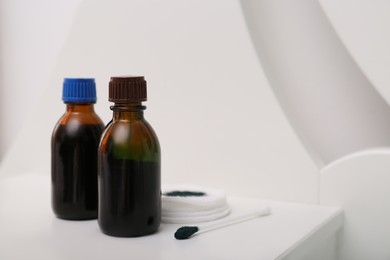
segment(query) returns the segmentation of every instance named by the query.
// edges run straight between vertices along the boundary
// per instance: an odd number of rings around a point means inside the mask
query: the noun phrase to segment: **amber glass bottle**
[[[142,236],[156,232],[160,224],[161,214],[160,153],[160,147],[156,134],[150,125],[144,118],[144,111],[146,107],[140,103],[147,100],[146,89],[146,82],[143,77],[112,77],[109,84],[109,100],[115,103],[111,108],[113,112],[113,119],[106,127],[102,135],[98,152],[99,209],[98,220],[102,232],[111,236],[126,237]]]
[[[51,172],[52,188],[52,207],[56,216],[60,218],[74,220],[92,219],[97,218],[98,195],[97,178],[97,151],[100,138],[104,126],[101,120],[94,111],[94,104],[96,101],[96,88],[94,79],[65,78],[63,85],[63,93],[62,98],[66,106],[66,111],[55,126],[52,136],[51,147],[51,152],[52,168]]]

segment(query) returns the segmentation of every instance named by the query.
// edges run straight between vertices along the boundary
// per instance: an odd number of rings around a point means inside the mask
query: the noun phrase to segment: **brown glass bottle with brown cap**
[[[104,127],[103,123],[94,110],[94,104],[96,101],[96,89],[94,79],[66,78],[63,84],[63,93],[62,98],[66,105],[66,111],[55,126],[52,136],[51,145],[51,155],[52,207],[56,216],[63,219],[76,220],[93,219],[97,218],[98,195],[97,172],[97,151],[100,137]]]
[[[98,151],[99,210],[98,217],[99,226],[103,233],[113,236],[124,237],[132,237],[148,235],[157,231],[160,224],[161,214],[161,162],[160,147],[158,139],[150,124],[144,118],[145,106],[141,103],[147,100],[146,87],[146,82],[143,77],[129,76],[131,77],[112,77],[109,83],[109,101],[114,102],[112,107],[113,117],[106,127],[102,135]]]

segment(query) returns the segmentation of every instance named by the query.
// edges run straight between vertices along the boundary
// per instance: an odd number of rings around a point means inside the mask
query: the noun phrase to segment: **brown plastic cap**
[[[147,100],[146,82],[143,76],[117,76],[115,77],[111,77],[109,84],[109,101],[117,103],[142,102]]]

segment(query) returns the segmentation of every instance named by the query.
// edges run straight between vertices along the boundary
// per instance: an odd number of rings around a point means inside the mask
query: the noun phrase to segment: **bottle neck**
[[[66,111],[70,113],[94,113],[94,104],[92,103],[86,103],[79,102],[75,103],[66,103]]]
[[[110,108],[113,112],[113,121],[123,120],[130,121],[142,120],[144,119],[144,115],[143,111],[147,108],[143,106],[141,102],[136,102],[138,103],[122,103],[124,104],[119,103],[115,103],[115,105],[110,107]]]

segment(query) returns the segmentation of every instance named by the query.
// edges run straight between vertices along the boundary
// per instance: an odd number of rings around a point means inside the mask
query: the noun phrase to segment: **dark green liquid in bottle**
[[[102,125],[84,125],[76,126],[59,125],[52,139],[52,172],[55,173],[52,177],[52,204],[54,212],[58,217],[66,219],[92,219],[97,218],[98,195],[97,174],[97,151],[101,133],[103,129]]]
[[[146,235],[156,232],[160,224],[161,214],[161,187],[160,146],[156,135],[149,123],[144,119],[142,101],[146,100],[146,83],[142,77],[115,77],[110,80],[110,100],[116,103],[111,108],[113,112],[113,120],[106,126],[99,145],[98,156],[99,206],[98,222],[103,233],[113,236],[124,237],[133,237]]]
[[[110,235],[125,237],[128,236],[138,236],[150,234],[155,232],[159,226],[161,216],[160,209],[160,164],[155,162],[145,162],[133,160],[123,160],[111,158],[107,158],[104,162],[106,171],[102,173],[102,177],[100,189],[101,194],[100,211],[100,216],[99,221],[101,226],[105,228],[102,231]]]

